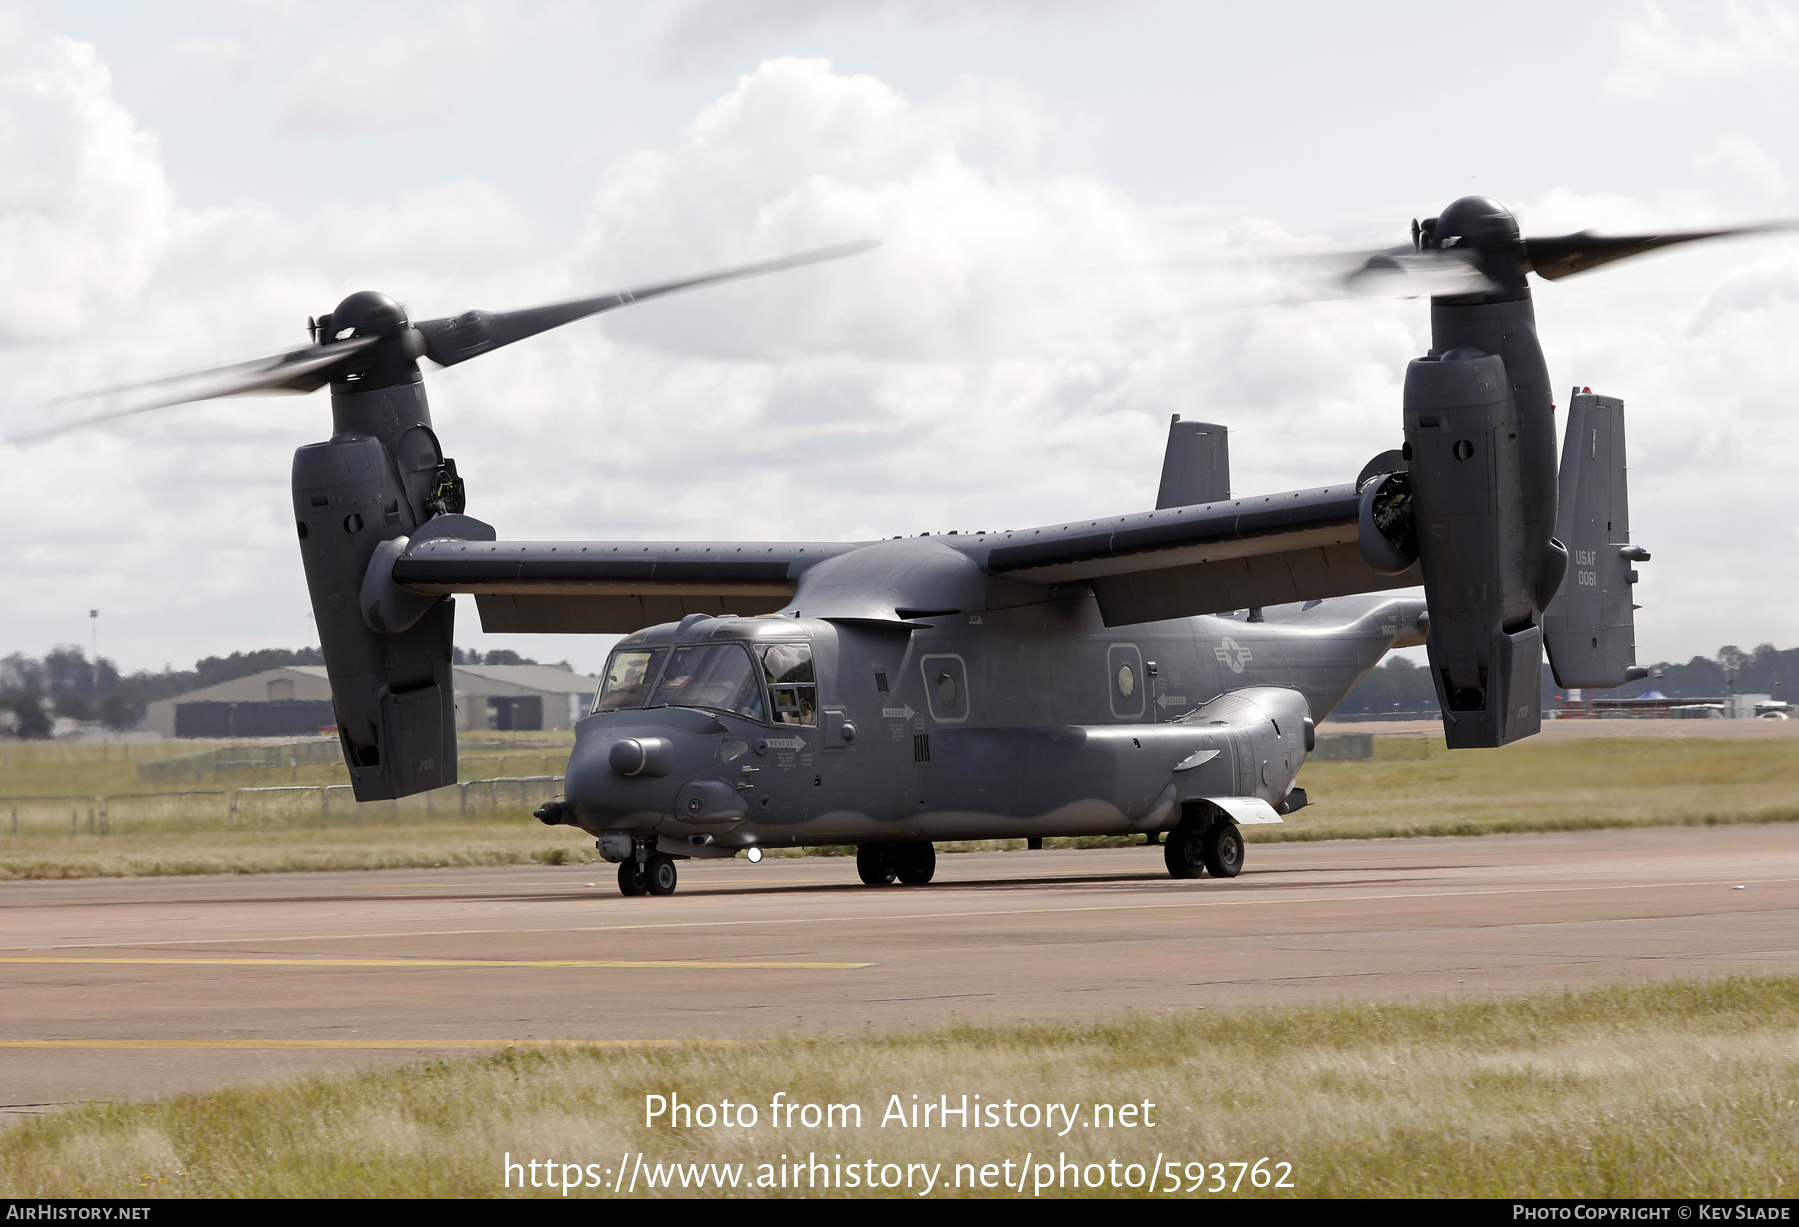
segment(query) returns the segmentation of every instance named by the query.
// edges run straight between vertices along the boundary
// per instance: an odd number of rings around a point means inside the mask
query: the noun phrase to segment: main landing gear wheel
[[[656,854],[650,858],[646,866],[648,893],[660,896],[672,895],[676,889],[678,876],[675,861],[666,854]]]
[[[1170,874],[1173,878],[1192,879],[1201,877],[1206,867],[1203,848],[1206,831],[1197,826],[1183,822],[1169,832],[1163,845],[1165,863]]]
[[[936,859],[933,844],[926,842],[904,843],[894,849],[893,861],[899,881],[906,884],[920,885],[929,883],[934,875]]]
[[[638,862],[633,858],[627,858],[619,863],[618,872],[619,889],[624,896],[642,896],[650,893],[647,866]]]
[[[868,885],[884,885],[893,883],[897,875],[891,845],[871,844],[859,846],[857,850],[857,869],[862,882]]]
[[[1232,822],[1222,820],[1213,824],[1202,837],[1202,854],[1207,869],[1213,877],[1228,878],[1238,876],[1244,866],[1245,844],[1239,828]]]

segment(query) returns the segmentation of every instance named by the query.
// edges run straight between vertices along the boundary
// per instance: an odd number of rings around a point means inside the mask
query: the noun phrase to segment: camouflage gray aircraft
[[[1153,510],[1032,528],[846,542],[509,541],[465,511],[464,484],[433,430],[418,359],[447,367],[555,326],[660,294],[850,254],[864,243],[555,306],[414,322],[385,294],[357,292],[312,326],[313,345],[265,360],[138,388],[139,409],[205,397],[332,385],[333,436],[294,455],[294,518],[349,772],[359,801],[400,797],[456,782],[451,593],[474,593],[485,631],[622,634],[570,756],[564,795],[537,815],[591,834],[628,895],[673,893],[677,861],[782,847],[855,844],[864,883],[929,882],[936,841],[1136,833],[1161,843],[1172,875],[1234,877],[1245,862],[1240,825],[1277,822],[1307,802],[1295,781],[1321,721],[1392,647],[1425,645],[1449,747],[1498,747],[1537,732],[1543,654],[1563,686],[1612,687],[1635,677],[1631,587],[1645,552],[1629,542],[1622,402],[1578,388],[1570,400],[1558,467],[1552,396],[1526,275],[1555,279],[1671,244],[1771,227],[1655,235],[1526,238],[1498,203],[1469,196],[1414,229],[1412,245],[1346,259],[1343,292],[1431,297],[1432,347],[1405,372],[1402,448],[1380,453],[1343,485],[1233,498],[1223,429],[1174,420]]]

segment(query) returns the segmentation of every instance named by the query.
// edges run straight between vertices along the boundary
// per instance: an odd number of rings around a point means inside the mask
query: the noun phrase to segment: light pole
[[[97,609],[89,609],[92,652],[92,700],[97,718],[100,698],[100,667],[97,643],[97,630],[99,613]]]

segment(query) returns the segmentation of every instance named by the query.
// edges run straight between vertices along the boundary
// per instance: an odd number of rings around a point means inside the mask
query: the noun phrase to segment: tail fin
[[[1172,418],[1156,505],[1157,509],[1189,506],[1229,500],[1230,480],[1227,430],[1223,426],[1197,422],[1183,422],[1177,414]]]
[[[1557,682],[1564,687],[1609,688],[1647,675],[1635,665],[1633,585],[1638,578],[1632,563],[1649,560],[1649,553],[1630,544],[1623,401],[1579,390],[1571,397],[1560,474],[1557,535],[1568,551],[1568,569],[1544,617],[1546,646]]]

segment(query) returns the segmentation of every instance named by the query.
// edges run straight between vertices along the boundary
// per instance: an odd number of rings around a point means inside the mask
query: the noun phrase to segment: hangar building
[[[335,723],[326,671],[323,666],[291,666],[272,669],[149,704],[143,728],[171,738],[277,737],[315,734]],[[554,665],[453,666],[458,731],[568,729],[588,710],[599,679]]]

